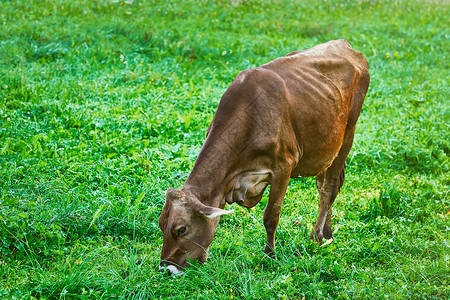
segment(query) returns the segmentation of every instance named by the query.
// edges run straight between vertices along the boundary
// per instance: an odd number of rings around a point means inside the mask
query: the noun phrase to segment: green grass
[[[447,1],[343,1],[170,1],[134,0],[132,5],[118,1],[7,0],[0,2],[0,97],[0,298],[11,299],[166,299],[312,299],[379,299],[449,299],[450,224],[449,173],[449,27]],[[317,215],[317,193],[313,178],[291,180],[277,233],[277,261],[269,259],[262,253],[265,237],[261,216],[267,196],[252,211],[233,205],[236,213],[221,219],[206,265],[189,267],[183,277],[168,277],[157,272],[162,238],[157,223],[167,187],[181,187],[192,167],[221,96],[239,71],[257,66],[294,50],[304,49],[336,38],[345,38],[369,60],[371,81],[348,162],[346,181],[335,203],[333,222],[335,241],[323,248],[307,240]]]

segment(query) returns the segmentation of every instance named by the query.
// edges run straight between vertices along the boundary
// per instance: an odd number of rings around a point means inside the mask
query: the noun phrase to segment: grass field
[[[0,299],[297,299],[448,299],[450,293],[449,104],[449,1],[330,0],[310,1],[162,1],[136,0],[132,2],[77,0],[2,0],[0,4],[0,263]],[[233,205],[235,213],[221,219],[206,265],[191,265],[183,276],[169,277],[157,272],[162,241],[158,220],[167,188],[182,186],[193,165],[222,94],[239,71],[257,66],[294,50],[305,49],[336,38],[345,38],[366,56],[370,64],[371,83],[357,128],[354,145],[348,159],[346,181],[334,205],[334,241],[324,248],[307,240],[316,218],[318,197],[314,178],[292,179],[287,193],[277,234],[277,261],[263,255],[265,234],[261,216],[267,196],[252,211]]]

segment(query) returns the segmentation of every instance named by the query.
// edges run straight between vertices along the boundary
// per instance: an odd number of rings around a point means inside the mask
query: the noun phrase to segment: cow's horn
[[[234,210],[230,210],[230,211],[222,209],[203,205],[198,211],[204,216],[207,218],[212,219],[216,218],[216,217],[228,214],[234,213]]]

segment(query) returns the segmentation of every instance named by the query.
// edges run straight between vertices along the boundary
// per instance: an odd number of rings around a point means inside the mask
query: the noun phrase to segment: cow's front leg
[[[269,198],[268,202],[264,211],[263,221],[266,231],[267,235],[267,239],[264,251],[267,255],[275,259],[276,259],[275,248],[275,233],[279,223],[281,209],[282,205],[286,192],[289,181],[289,176],[285,176],[287,177],[275,178],[272,181],[270,189]]]

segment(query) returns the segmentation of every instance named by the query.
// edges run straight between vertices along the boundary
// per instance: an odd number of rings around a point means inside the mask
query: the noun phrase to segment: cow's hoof
[[[330,227],[324,227],[323,229],[323,233],[317,232],[314,230],[312,231],[310,235],[309,240],[313,240],[320,244],[322,243],[324,239],[327,240],[333,239],[332,228]]]
[[[333,239],[333,235],[332,228],[330,227],[324,226],[323,231],[323,238],[327,240]]]
[[[323,238],[323,235],[317,233],[313,230],[310,235],[309,240],[313,240],[320,244]]]
[[[265,250],[264,251],[265,254],[271,258],[277,260],[277,257],[275,252],[273,248],[266,246]]]

